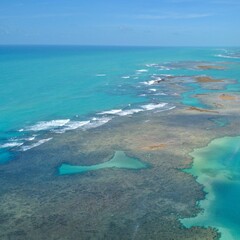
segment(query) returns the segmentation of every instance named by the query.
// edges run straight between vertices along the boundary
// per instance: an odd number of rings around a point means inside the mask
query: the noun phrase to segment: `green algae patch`
[[[239,206],[240,198],[240,136],[236,137],[226,137],[214,140],[206,147],[194,150],[190,155],[193,157],[193,164],[191,169],[184,170],[196,177],[198,182],[204,186],[204,190],[207,194],[205,199],[199,202],[199,206],[204,210],[195,217],[191,218],[181,219],[181,222],[187,227],[197,226],[206,227],[213,227],[218,229],[221,234],[221,240],[233,240],[240,239],[240,204]]]
[[[90,171],[94,171],[102,169],[110,168],[129,169],[136,170],[140,169],[144,169],[148,167],[148,165],[140,161],[139,159],[127,156],[124,151],[116,151],[113,157],[113,158],[106,162],[94,165],[86,166],[78,166],[67,164],[62,164],[59,168],[59,174],[62,175],[73,174],[80,173],[84,173]]]

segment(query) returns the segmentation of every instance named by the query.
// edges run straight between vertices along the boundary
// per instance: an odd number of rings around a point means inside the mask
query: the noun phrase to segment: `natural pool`
[[[147,168],[147,164],[146,164],[135,158],[130,157],[125,154],[125,152],[121,151],[116,151],[114,155],[109,161],[102,163],[94,165],[86,166],[76,166],[68,164],[62,164],[59,169],[59,174],[62,175],[71,174],[82,173],[90,171],[98,170],[108,168],[117,168],[128,169],[132,169],[134,170]]]
[[[197,177],[197,181],[206,187],[204,189],[207,193],[206,198],[202,201],[200,201],[200,205],[203,211],[195,217],[181,220],[186,227],[197,226],[202,226],[206,227],[211,226],[217,228],[221,233],[221,240],[231,240],[240,239],[240,160],[240,136],[236,137],[226,137],[213,140],[207,147],[196,149],[190,154],[194,159],[192,168],[185,170]]]

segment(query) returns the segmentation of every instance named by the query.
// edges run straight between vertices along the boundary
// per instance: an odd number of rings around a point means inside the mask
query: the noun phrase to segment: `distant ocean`
[[[193,106],[202,106],[190,95],[204,91],[198,86],[188,82],[189,91],[180,96],[170,90],[166,84],[156,86],[154,81],[163,80],[164,76],[179,75],[189,75],[204,74],[202,70],[194,68],[194,63],[226,62],[230,58],[237,61],[239,57],[236,53],[236,49],[216,48],[168,48],[146,47],[97,47],[63,46],[0,46],[0,53],[0,162],[4,163],[12,158],[20,151],[25,151],[51,140],[51,136],[45,139],[44,134],[54,132],[60,133],[77,129],[86,129],[99,126],[108,122],[114,117],[130,115],[135,113],[154,109],[167,110],[174,109],[178,102]],[[223,71],[211,70],[212,77],[221,78],[225,77],[234,79],[238,77],[238,71]],[[180,62],[184,62],[186,66],[182,69]],[[238,91],[235,84],[234,91]]]

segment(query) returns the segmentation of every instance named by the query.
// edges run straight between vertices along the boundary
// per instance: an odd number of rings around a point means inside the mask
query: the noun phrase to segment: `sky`
[[[30,0],[0,0],[0,44],[28,44],[85,45],[113,45],[156,46],[240,46],[240,0],[131,0]]]

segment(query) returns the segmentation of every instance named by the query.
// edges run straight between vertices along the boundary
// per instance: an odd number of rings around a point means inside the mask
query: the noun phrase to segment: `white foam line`
[[[97,77],[102,77],[106,76],[106,74],[96,74]]]
[[[150,90],[148,91],[155,92],[158,90],[153,88],[152,89],[148,89]]]
[[[153,64],[147,64],[144,66],[149,67],[155,67],[159,65],[155,63],[151,63]]]
[[[9,148],[18,147],[22,145],[23,145],[23,143],[17,142],[9,142],[11,143],[7,143],[0,145],[0,148]]]
[[[158,77],[153,80],[141,82],[142,84],[150,86],[153,85],[160,83],[162,80],[163,82],[163,79],[159,77]]]
[[[145,85],[146,85],[150,86],[158,83],[154,80],[150,80],[150,81],[141,82]]]
[[[232,56],[219,54],[214,56],[224,58],[236,59],[240,59],[240,55],[239,57],[237,56]]]
[[[156,109],[165,107],[168,103],[160,103],[154,104],[156,103],[149,103],[151,104],[142,105],[141,108],[131,109],[124,110],[120,109],[114,109],[109,111],[105,111],[97,114],[101,115],[108,115],[123,116],[132,115],[132,114],[144,111],[147,111]]]
[[[39,131],[48,130],[64,126],[65,125],[71,120],[69,119],[61,119],[63,120],[59,120],[43,121],[39,122],[36,124],[32,126],[28,127],[27,127],[24,129],[23,130],[21,129],[18,131],[24,131],[22,130],[28,131]]]
[[[90,123],[90,121],[71,121],[69,122],[65,125],[64,126],[62,129],[52,130],[53,132],[58,133],[63,133],[70,130],[74,130],[82,127]]]
[[[141,107],[145,110],[150,111],[148,110],[153,110],[159,108],[161,108],[167,105],[167,103],[161,103],[155,104],[151,103],[151,104],[142,105]]]
[[[99,115],[106,115],[104,114],[114,115],[118,113],[122,112],[122,109],[112,109],[114,110],[99,112],[101,113],[96,113]]]
[[[92,118],[92,120],[87,124],[82,128],[84,129],[89,129],[98,127],[103,125],[107,123],[113,119],[112,117],[104,117],[100,118]]]
[[[33,141],[36,137],[38,135],[33,135],[30,137],[22,138],[16,139],[18,138],[14,138],[15,140],[24,141]]]
[[[141,109],[131,109],[129,110],[125,110],[117,114],[117,115],[122,116],[133,115],[131,114],[137,113],[145,110]]]
[[[144,73],[149,71],[146,69],[140,69],[135,71],[138,73]]]
[[[30,141],[33,141],[35,138],[35,136],[31,137],[30,137],[24,140]]]
[[[46,138],[48,139],[44,139],[40,140],[37,142],[31,145],[26,146],[22,146],[20,149],[20,151],[26,151],[30,149],[34,148],[43,144],[51,140],[53,138]]]

